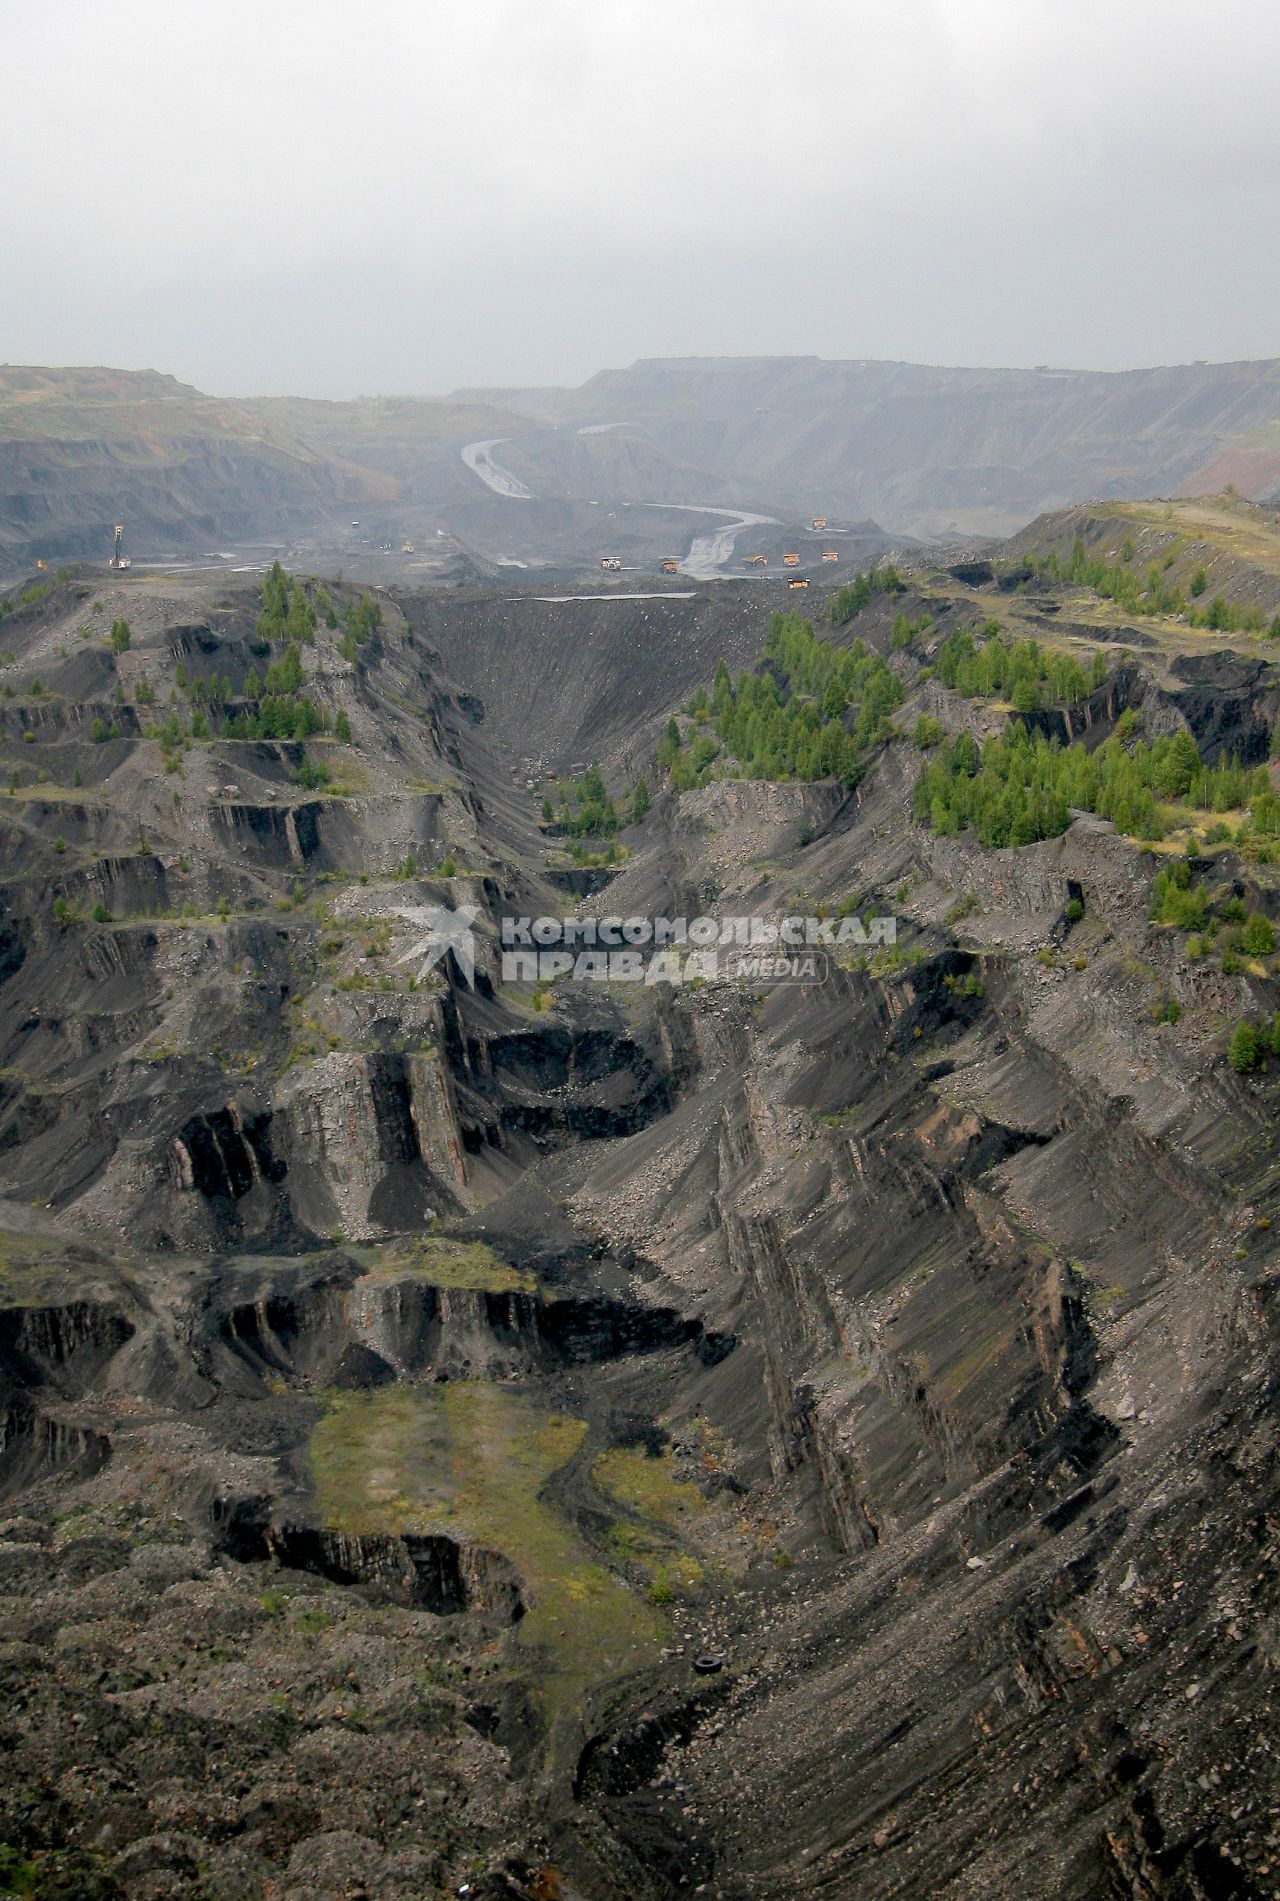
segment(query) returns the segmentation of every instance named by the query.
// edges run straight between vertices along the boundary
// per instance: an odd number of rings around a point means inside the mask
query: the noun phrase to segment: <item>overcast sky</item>
[[[0,361],[161,367],[218,394],[440,392],[465,383],[572,382],[643,355],[811,353],[951,363],[1109,366],[1280,354],[1280,8],[1266,0],[824,0],[48,0],[40,7],[3,0],[0,25],[6,80],[0,126]]]

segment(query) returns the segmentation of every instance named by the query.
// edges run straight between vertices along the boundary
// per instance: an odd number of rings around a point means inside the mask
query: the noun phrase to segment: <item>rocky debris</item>
[[[103,1520],[93,1564],[86,1563],[92,1513],[74,1539],[58,1541],[47,1521],[6,1526],[0,1549],[6,1641],[0,1652],[9,1771],[0,1800],[0,1840],[19,1843],[46,1881],[74,1878],[78,1895],[212,1898],[232,1894],[350,1894],[352,1881],[405,1900],[464,1880],[479,1856],[500,1855],[537,1835],[501,1749],[475,1732],[468,1715],[477,1681],[466,1643],[448,1634],[454,1620],[369,1604],[362,1595],[285,1568],[220,1560],[207,1542],[175,1543],[173,1529],[140,1515],[115,1512]],[[43,1571],[20,1568],[22,1551],[43,1553]],[[24,1543],[12,1534],[34,1529],[41,1535]]]

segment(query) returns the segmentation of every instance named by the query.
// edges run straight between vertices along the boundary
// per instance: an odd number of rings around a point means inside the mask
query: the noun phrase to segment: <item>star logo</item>
[[[394,907],[392,914],[404,918],[422,933],[397,962],[403,964],[419,960],[418,977],[424,977],[452,951],[469,987],[475,987],[475,942],[472,928],[478,913],[477,906],[460,906],[455,912],[440,906]]]

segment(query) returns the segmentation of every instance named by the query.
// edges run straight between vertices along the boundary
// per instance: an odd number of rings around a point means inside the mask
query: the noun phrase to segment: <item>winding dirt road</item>
[[[698,581],[721,578],[725,565],[732,559],[737,535],[750,526],[777,525],[777,518],[706,505],[649,502],[641,506],[727,518],[722,526],[706,534],[694,536],[688,552],[679,565],[679,572]],[[531,490],[493,457],[492,450],[511,438],[494,438],[467,444],[460,452],[462,461],[491,491],[505,499],[521,500],[534,498]],[[598,433],[619,424],[604,424],[578,430],[579,434]]]
[[[513,474],[494,459],[490,451],[510,438],[497,438],[469,443],[460,452],[463,463],[487,486],[495,493],[507,499],[533,499],[532,491]]]
[[[708,579],[721,578],[724,567],[732,558],[737,536],[745,528],[762,525],[777,525],[777,518],[758,514],[702,505],[650,503],[643,505],[730,518],[722,527],[693,539],[689,551],[679,565],[679,572],[693,579]]]

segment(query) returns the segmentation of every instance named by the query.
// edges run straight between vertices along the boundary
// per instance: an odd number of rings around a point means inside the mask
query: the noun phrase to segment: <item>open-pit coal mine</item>
[[[1280,786],[1274,761],[1280,673],[1252,618],[1143,612],[1098,574],[1114,553],[1087,529],[1059,563],[1049,528],[1031,554],[878,571],[794,596],[770,581],[634,587],[376,589],[282,573],[183,578],[75,568],[0,601],[0,1891],[54,1901],[423,1901],[889,1901],[1246,1901],[1280,1893],[1280,1260]],[[583,958],[526,929],[540,920],[618,920]],[[643,921],[710,920],[661,951]]]

